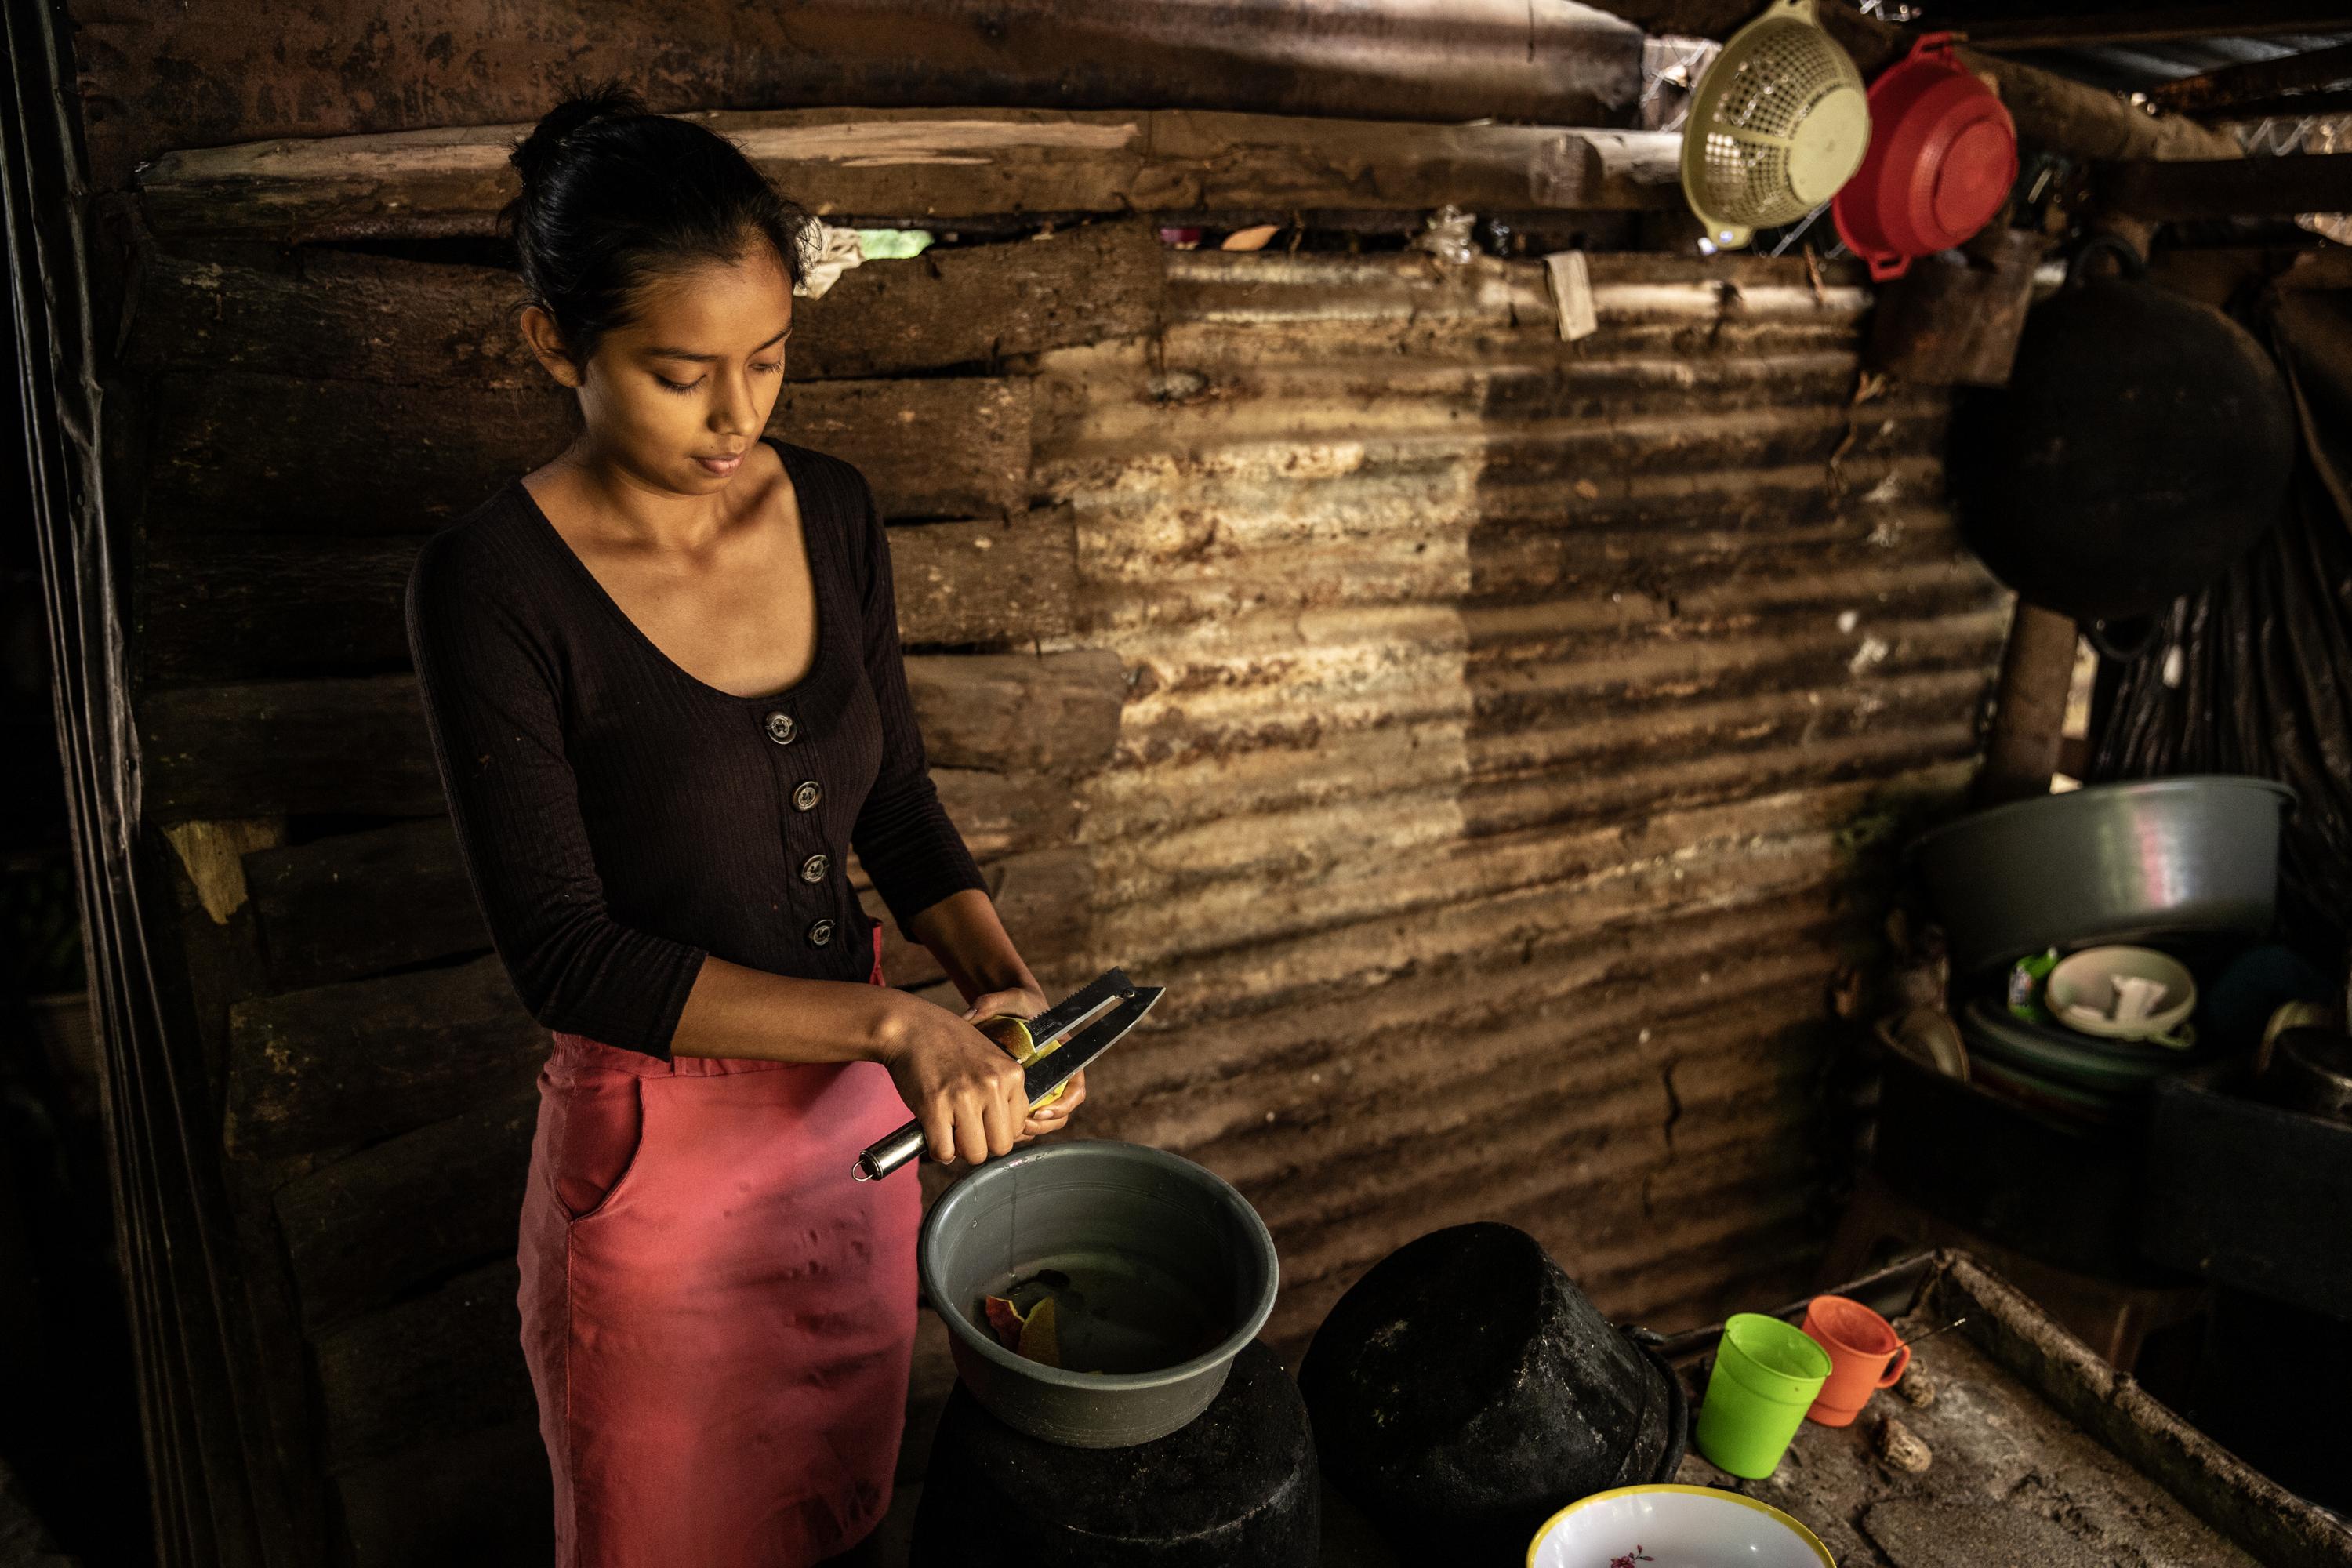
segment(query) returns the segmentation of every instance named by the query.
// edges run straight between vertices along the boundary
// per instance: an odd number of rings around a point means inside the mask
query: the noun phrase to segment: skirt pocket
[[[551,1119],[549,1151],[551,1181],[559,1205],[572,1221],[583,1220],[606,1206],[635,1167],[643,1142],[642,1079],[631,1073],[583,1073],[551,1089],[544,1103]]]

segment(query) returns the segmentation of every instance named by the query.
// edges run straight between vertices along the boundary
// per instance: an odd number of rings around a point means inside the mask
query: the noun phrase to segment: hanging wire
[[[1825,202],[1815,207],[1801,220],[1786,232],[1769,254],[1776,258],[1787,252],[1830,207]]]

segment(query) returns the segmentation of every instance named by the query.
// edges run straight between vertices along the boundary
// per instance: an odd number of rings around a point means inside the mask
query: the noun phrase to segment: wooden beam
[[[178,531],[154,535],[142,579],[142,669],[149,679],[178,684],[355,673],[406,665],[409,656],[404,613],[404,586],[420,542],[417,535],[209,534]],[[1019,645],[1067,633],[1074,624],[1076,564],[1073,522],[1065,511],[1036,511],[1002,519],[898,526],[888,530],[901,637],[907,645]]]
[[[548,1034],[522,1008],[499,960],[489,956],[453,968],[420,971],[236,1004],[231,1010],[226,1144],[235,1156],[259,1158],[348,1147],[403,1133],[528,1091],[547,1052]]]
[[[512,1253],[516,1244],[516,1217],[521,1207],[540,1098],[533,1092],[512,1097],[383,1141],[290,1183],[276,1193],[275,1206],[305,1322],[313,1331],[376,1310],[463,1270]]]
[[[2063,718],[2076,656],[2078,630],[2073,618],[2021,601],[2016,606],[2000,674],[1992,721],[1986,739],[1983,763],[1973,790],[1973,803],[1978,808],[2047,795],[2060,752]]]
[[[2173,220],[2352,211],[2352,153],[2321,153],[2210,161],[2176,162],[2138,161],[2101,165],[2094,170],[2094,190],[2102,206],[2144,219]]]
[[[1093,772],[1108,762],[1117,743],[1126,685],[1121,656],[1109,649],[1090,649],[1045,655],[990,655],[908,659],[906,672],[929,755],[942,765],[1011,768],[1069,774]]]
[[[154,528],[349,534],[428,532],[485,500],[499,485],[555,457],[573,437],[578,416],[573,395],[556,386],[404,386],[227,371],[169,373],[159,379],[150,514]],[[961,518],[1013,511],[1028,502],[1032,382],[1026,377],[942,377],[908,380],[843,380],[791,384],[779,398],[768,428],[783,438],[844,457],[866,472],[887,517]]]
[[[1042,972],[1079,952],[1088,933],[1094,878],[1091,858],[1082,848],[1058,847],[1016,857],[982,869],[1004,927],[1031,967]],[[867,914],[884,925],[883,973],[889,985],[910,989],[934,984],[945,975],[929,950],[907,939],[868,886],[860,891]]]
[[[2107,11],[2011,19],[1989,18],[1968,23],[1963,29],[1970,44],[1979,49],[2006,51],[2060,49],[2211,37],[2238,37],[2327,31],[2352,25],[2352,7],[2338,0],[2267,0],[2260,5],[2125,6]]]
[[[2335,89],[2288,93],[2267,98],[2241,100],[2213,112],[2209,118],[2220,121],[2241,122],[2271,118],[2300,118],[2352,113],[2352,89]]]
[[[336,1474],[390,1456],[505,1425],[533,1409],[533,1395],[520,1342],[518,1264],[510,1258],[468,1271],[433,1290],[341,1327],[313,1343],[324,1419],[327,1468]]]
[[[146,268],[129,354],[149,370],[228,371],[386,384],[546,389],[549,378],[524,350],[515,323],[523,300],[520,281],[509,270],[331,250],[299,250],[264,262],[242,252],[223,256],[157,256]],[[795,380],[870,377],[995,362],[1064,346],[1148,332],[1158,326],[1165,270],[1161,245],[1143,222],[1102,222],[1032,240],[937,249],[908,261],[874,262],[845,273],[823,299],[799,300],[786,374]]]
[[[250,853],[244,865],[271,991],[282,994],[487,952],[489,945],[446,817],[433,817]],[[939,766],[931,773],[944,807],[983,868],[1069,844],[1076,829],[1076,800],[1067,781],[1041,773],[1012,773]],[[400,920],[383,919],[387,908],[404,911]]]
[[[173,683],[302,675],[347,674],[407,663],[407,646],[403,605],[406,582],[422,539],[416,534],[347,537],[326,534],[209,534],[166,532],[152,535],[140,583],[140,665],[146,679]]]
[[[502,1117],[527,1095],[547,1050],[548,1032],[524,1011],[498,957],[484,956],[453,966],[413,970],[241,1002],[231,1007],[226,1144],[236,1157],[258,1159],[376,1145],[467,1115]],[[475,1220],[452,1216],[454,1239],[412,1237],[427,1264],[406,1253],[366,1260],[351,1236],[381,1217],[380,1193],[396,1180],[383,1172],[446,1163],[448,1132],[380,1153],[381,1165],[353,1154],[279,1203],[308,1319],[335,1318],[436,1272],[428,1262],[452,1263],[483,1234]],[[1083,942],[1091,904],[1092,862],[1084,850],[1055,844],[983,867],[992,894],[1032,961],[1045,964],[1071,955]],[[457,929],[474,914],[446,869],[429,870],[429,882],[412,868],[373,889],[377,911],[425,896],[442,912],[414,923],[425,931]],[[938,978],[937,965],[902,940],[886,953],[886,973],[894,984],[920,984]],[[312,900],[334,913],[345,913],[350,900]]]
[[[534,1411],[475,1432],[442,1438],[351,1470],[335,1478],[355,1568],[410,1568],[427,1563],[527,1563],[551,1556],[552,1479]]]
[[[1275,0],[1203,6],[1195,0],[796,0],[785,6],[746,6],[734,0],[686,0],[656,7],[595,7],[558,16],[452,0],[420,0],[337,26],[274,31],[233,0],[122,8],[76,19],[98,189],[119,189],[139,161],[179,149],[294,136],[528,121],[564,97],[573,82],[618,77],[664,114],[722,104],[831,105],[1039,104],[1075,110],[1144,105],[1454,123],[1482,117],[1612,123],[1639,93],[1642,40],[1636,31],[1583,6],[1511,0],[1383,0],[1383,5],[1298,6]]]
[[[1918,258],[1905,277],[1884,285],[1870,325],[1869,363],[1912,384],[2001,386],[2007,384],[2032,297],[2032,279],[2046,242],[2038,233],[2000,228],[1981,234],[1949,259],[1942,254]]]
[[[271,989],[282,994],[488,950],[490,942],[458,855],[454,828],[444,816],[327,837],[248,855],[244,864]],[[402,911],[398,920],[383,919],[386,909]]]
[[[732,137],[782,188],[817,213],[945,223],[979,215],[1125,213],[1233,209],[1422,210],[1451,202],[1476,211],[1630,209],[1670,204],[1675,189],[1656,160],[1633,155],[1629,132],[1605,132],[1591,144],[1578,128],[1484,123],[1439,124],[1159,110],[1118,112],[1020,110],[883,110],[720,112],[691,116]],[[163,237],[237,237],[287,243],[341,238],[488,233],[514,186],[508,154],[525,126],[494,125],[304,141],[277,141],[165,153],[140,176],[149,224]]]
[[[142,770],[142,811],[158,824],[196,818],[349,813],[398,816],[436,815],[444,809],[440,782],[429,749],[415,680],[407,674],[341,679],[270,682],[149,692],[138,705]]]
[[[2161,108],[2176,112],[2206,113],[2232,109],[2240,104],[2352,79],[2352,42],[2270,59],[2242,63],[2163,83],[2147,90],[2146,97]]]
[[[413,676],[390,675],[338,679],[276,681],[150,692],[138,707],[146,776],[142,804],[146,818],[160,824],[194,818],[352,813],[396,816],[436,816],[445,805]],[[1043,654],[911,656],[906,671],[931,760],[936,766],[1068,775],[1093,771],[1107,763],[1116,743],[1126,683],[1119,656],[1107,649]]]

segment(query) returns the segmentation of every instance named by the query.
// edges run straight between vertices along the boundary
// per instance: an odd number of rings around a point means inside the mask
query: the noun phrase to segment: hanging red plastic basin
[[[1953,34],[1938,33],[1923,36],[1907,57],[1882,74],[1867,90],[1873,133],[1864,163],[1832,202],[1833,222],[1849,248],[1867,261],[1874,279],[1900,277],[1915,258],[1958,245],[1979,231],[2000,207],[2016,178],[2018,163],[2014,122],[1995,93],[1952,58]]]

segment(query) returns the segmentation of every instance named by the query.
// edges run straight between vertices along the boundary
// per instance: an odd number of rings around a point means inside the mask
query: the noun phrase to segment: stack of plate
[[[2198,1047],[2176,1048],[2142,1040],[2103,1038],[2058,1026],[2035,1024],[2012,1016],[1998,1002],[1981,995],[1962,1008],[1958,1022],[1969,1051],[1971,1080],[1996,1086],[2019,1100],[2084,1120],[2109,1121],[2166,1078],[2202,1064],[2212,1053]]]

